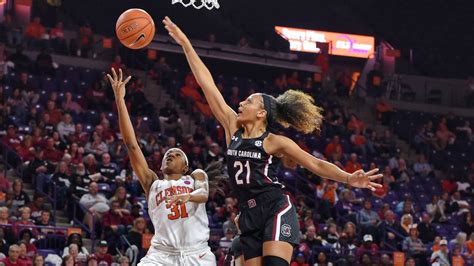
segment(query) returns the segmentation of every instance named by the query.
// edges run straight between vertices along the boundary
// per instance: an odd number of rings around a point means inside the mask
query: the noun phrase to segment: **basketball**
[[[153,40],[155,33],[155,27],[154,22],[152,18],[145,10],[133,8],[126,11],[121,14],[116,23],[116,34],[121,43],[125,46],[131,49],[140,49],[146,47]]]

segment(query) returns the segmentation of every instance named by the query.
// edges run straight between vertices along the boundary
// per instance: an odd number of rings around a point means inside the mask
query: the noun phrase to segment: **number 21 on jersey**
[[[250,166],[249,161],[245,161],[247,162],[244,164],[240,161],[235,161],[234,164],[234,168],[238,168],[238,169],[235,175],[236,184],[239,185],[245,184],[249,184],[250,182]],[[245,176],[245,177],[243,176],[244,174]]]

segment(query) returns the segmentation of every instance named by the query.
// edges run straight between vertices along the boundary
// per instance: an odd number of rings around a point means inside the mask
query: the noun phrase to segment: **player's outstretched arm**
[[[237,127],[236,125],[237,117],[235,112],[225,101],[221,93],[217,87],[210,72],[198,55],[194,49],[190,41],[177,25],[172,22],[169,17],[165,17],[163,22],[170,35],[178,44],[182,46],[190,67],[197,80],[198,84],[202,89],[214,115],[216,118],[230,134],[233,134]]]
[[[125,102],[124,98],[125,96],[125,87],[131,78],[131,76],[124,80],[123,77],[122,70],[119,68],[119,76],[112,67],[112,77],[109,73],[107,76],[113,88],[118,112],[119,127],[125,144],[127,148],[133,170],[137,175],[147,197],[152,184],[157,178],[156,174],[149,168],[144,156],[138,144]]]
[[[282,154],[283,156],[287,156],[313,173],[325,178],[331,179],[338,182],[345,183],[355,187],[366,188],[373,190],[383,185],[373,182],[373,181],[382,177],[382,174],[376,174],[379,169],[374,169],[368,172],[364,172],[363,170],[359,170],[351,174],[342,170],[337,166],[329,162],[317,158],[303,150],[292,140],[286,137],[277,135],[271,135],[269,146],[272,151],[271,153]]]

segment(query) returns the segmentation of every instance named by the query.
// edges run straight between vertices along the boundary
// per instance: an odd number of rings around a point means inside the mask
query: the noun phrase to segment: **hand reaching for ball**
[[[112,76],[110,74],[106,74],[111,84],[115,97],[116,100],[124,98],[126,93],[125,87],[128,82],[130,81],[131,77],[132,76],[128,76],[123,82],[123,74],[121,69],[119,69],[119,76],[117,76],[117,74],[114,68],[111,68]]]
[[[169,34],[179,45],[183,46],[189,41],[187,37],[176,24],[175,25],[167,15],[163,21],[163,25],[164,23],[165,27]]]

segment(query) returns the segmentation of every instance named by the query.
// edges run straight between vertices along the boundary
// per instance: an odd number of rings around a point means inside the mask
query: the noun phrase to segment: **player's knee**
[[[284,259],[280,257],[274,256],[264,256],[263,259],[263,266],[288,266],[290,265],[289,262]]]

